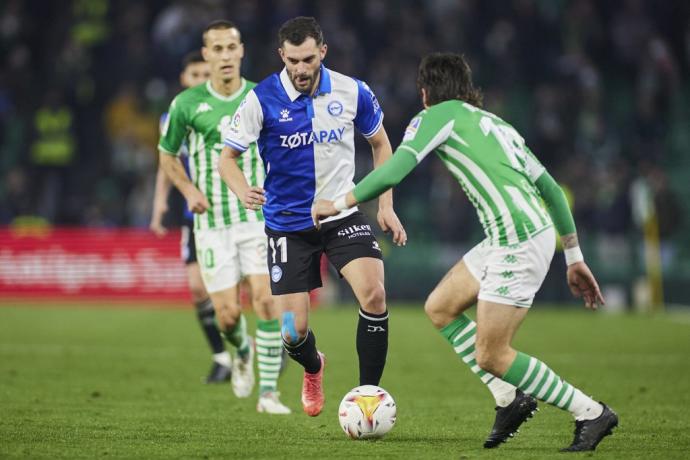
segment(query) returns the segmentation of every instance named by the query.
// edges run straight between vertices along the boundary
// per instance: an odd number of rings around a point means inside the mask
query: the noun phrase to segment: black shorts
[[[267,253],[267,260],[270,273],[272,295],[306,292],[322,286],[320,271],[321,255],[325,252],[329,262],[339,271],[352,260],[368,257],[382,259],[382,254],[369,222],[361,212],[356,212],[345,218],[323,224],[320,230],[312,229],[294,232],[273,231],[266,226],[266,233],[268,237],[269,249]]]
[[[194,223],[185,220],[181,227],[181,242],[180,240],[181,256],[183,262],[187,265],[197,262],[195,238],[194,233]]]

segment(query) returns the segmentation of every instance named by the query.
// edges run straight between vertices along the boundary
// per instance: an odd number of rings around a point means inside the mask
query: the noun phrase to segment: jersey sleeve
[[[224,144],[240,152],[246,151],[252,143],[256,142],[259,137],[263,124],[263,112],[261,105],[255,92],[251,89],[240,104],[233,117],[232,121],[227,129],[222,134]]]
[[[358,87],[357,111],[353,122],[356,128],[361,132],[364,137],[368,138],[377,133],[382,123],[383,117],[383,112],[375,95],[369,86],[364,81],[356,80]]]
[[[161,137],[157,148],[165,153],[176,156],[180,155],[182,145],[188,131],[186,116],[183,106],[179,101],[179,95],[172,102],[166,118],[161,117],[161,127],[160,125]]]
[[[447,107],[441,104],[432,107],[421,112],[410,121],[405,131],[402,142],[397,150],[407,150],[415,156],[418,163],[422,161],[428,154],[448,139],[453,130],[455,122],[455,116]]]

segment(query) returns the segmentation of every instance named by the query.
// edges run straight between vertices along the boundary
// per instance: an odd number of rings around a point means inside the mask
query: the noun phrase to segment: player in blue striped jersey
[[[351,286],[361,306],[356,338],[359,360],[360,384],[379,384],[385,364],[388,340],[388,316],[385,299],[384,272],[380,249],[367,218],[355,208],[331,218],[319,229],[315,228],[311,216],[311,206],[315,199],[333,199],[351,188],[354,174],[354,130],[359,131],[371,145],[375,168],[391,156],[392,150],[382,122],[383,113],[373,92],[364,82],[326,68],[322,63],[327,50],[320,27],[314,18],[298,17],[286,22],[279,31],[279,53],[286,68],[262,81],[245,96],[224,135],[225,147],[220,158],[219,169],[224,180],[248,209],[263,209],[269,246],[268,261],[271,277],[271,290],[283,315],[282,338],[289,355],[305,368],[302,396],[303,410],[310,416],[319,415],[324,403],[322,384],[324,356],[317,351],[314,333],[308,327],[309,291],[321,286],[320,259],[323,252]],[[264,187],[250,187],[235,161],[256,141],[267,172]],[[393,209],[391,192],[379,199],[378,222],[383,230],[392,232],[395,244],[405,244],[405,231]]]

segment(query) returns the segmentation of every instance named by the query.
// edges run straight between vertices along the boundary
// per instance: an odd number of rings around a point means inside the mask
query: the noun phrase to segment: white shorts
[[[236,286],[245,275],[268,274],[267,261],[267,238],[265,234],[263,222],[241,222],[224,229],[203,229],[195,230],[197,257],[203,281],[208,292],[215,293]]]
[[[529,308],[531,306],[535,295],[545,278],[555,251],[556,234],[552,226],[545,229],[525,242],[503,247],[490,244],[486,239],[470,250],[463,258],[466,266],[472,274],[480,283],[479,299],[491,302]]]

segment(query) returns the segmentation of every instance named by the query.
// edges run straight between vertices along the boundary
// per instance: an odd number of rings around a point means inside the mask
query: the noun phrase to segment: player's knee
[[[443,328],[447,323],[447,319],[446,321],[447,314],[444,310],[443,305],[438,300],[438,298],[433,291],[427,299],[424,306],[424,310],[434,326],[437,328]]]
[[[239,305],[229,304],[222,305],[216,305],[216,317],[220,327],[223,330],[229,330],[233,329],[238,322],[241,313],[241,309]]]
[[[377,282],[366,288],[362,298],[362,307],[365,312],[376,314],[383,314],[386,310],[386,295],[383,283]]]
[[[274,313],[274,303],[272,297],[269,293],[260,293],[252,296],[252,304],[255,311],[260,318],[265,320],[275,318],[276,316]]]

